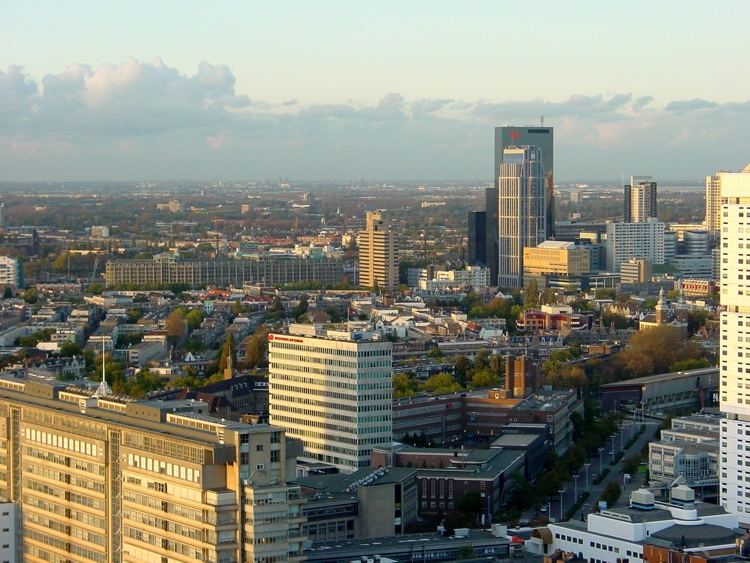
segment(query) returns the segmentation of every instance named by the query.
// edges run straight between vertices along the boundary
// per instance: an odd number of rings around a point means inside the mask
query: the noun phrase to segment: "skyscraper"
[[[311,325],[290,325],[289,334],[269,334],[269,356],[270,420],[286,429],[287,436],[301,439],[305,450],[305,457],[337,466],[343,472],[350,473],[367,466],[373,447],[390,444],[392,440],[392,343],[373,339],[369,333],[321,329]]]
[[[653,181],[651,176],[631,176],[631,181],[630,185],[624,186],[624,222],[644,222],[651,218],[657,218],[657,183]]]
[[[725,417],[721,423],[721,466],[720,503],[728,511],[737,513],[742,525],[750,524],[750,470],[748,456],[750,449],[750,274],[750,263],[747,259],[750,246],[750,164],[740,173],[719,173],[718,177],[721,187],[722,211],[721,224],[722,235],[721,252],[721,304],[726,310],[721,313],[720,366],[720,408]]]
[[[360,269],[359,280],[360,285],[366,287],[378,287],[387,291],[394,291],[398,289],[399,281],[399,262],[396,235],[384,219],[382,211],[366,212],[366,220],[365,229],[359,233],[359,265]]]
[[[503,160],[503,151],[510,146],[520,146],[529,145],[538,147],[541,153],[541,161],[544,169],[545,207],[545,238],[550,239],[554,234],[554,225],[555,221],[554,208],[554,160],[553,135],[554,131],[552,127],[525,127],[504,126],[495,128],[495,187],[499,176],[499,170]]]
[[[705,198],[706,206],[705,225],[707,230],[714,232],[720,231],[721,227],[721,173],[717,172],[714,176],[706,176]]]
[[[486,257],[486,211],[468,211],[468,246],[467,261],[468,265],[485,265]]]
[[[503,160],[499,168],[498,181],[498,286],[508,288],[519,288],[523,286],[523,247],[535,247],[546,239],[546,195],[544,170],[540,147],[526,145],[509,147],[503,150]]]

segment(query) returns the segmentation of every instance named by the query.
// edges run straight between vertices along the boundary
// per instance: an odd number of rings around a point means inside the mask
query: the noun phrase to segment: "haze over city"
[[[493,125],[546,123],[556,128],[557,180],[603,179],[612,181],[643,168],[664,180],[697,181],[716,168],[737,169],[744,165],[750,146],[746,133],[750,109],[744,57],[748,47],[744,24],[750,15],[747,2],[660,2],[596,3],[581,1],[560,3],[476,2],[470,6],[430,2],[219,3],[209,4],[176,2],[108,4],[80,1],[73,7],[55,2],[5,3],[0,8],[0,168],[4,180],[94,180],[237,179],[284,176],[298,180],[335,179],[492,179],[488,156]]]

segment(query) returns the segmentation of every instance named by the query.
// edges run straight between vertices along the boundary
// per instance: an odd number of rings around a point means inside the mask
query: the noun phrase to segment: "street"
[[[561,512],[564,518],[565,513],[585,491],[589,491],[589,496],[583,506],[577,510],[571,519],[580,519],[582,515],[596,510],[600,496],[610,482],[617,481],[624,490],[619,502],[624,501],[626,494],[622,481],[623,477],[622,470],[625,459],[632,455],[639,453],[646,443],[652,440],[659,429],[660,423],[648,421],[644,422],[625,421],[616,434],[611,437],[595,456],[591,457],[580,469],[577,478],[563,484],[561,488],[561,493],[549,499],[549,510],[545,515],[552,521],[560,521]],[[624,452],[624,454],[614,466],[610,465],[611,461],[630,439],[633,434],[637,433],[642,424],[646,426],[646,431],[640,435],[634,444]],[[539,515],[533,507],[523,513],[522,520],[527,522]],[[610,469],[602,483],[594,484],[596,478],[602,470]]]

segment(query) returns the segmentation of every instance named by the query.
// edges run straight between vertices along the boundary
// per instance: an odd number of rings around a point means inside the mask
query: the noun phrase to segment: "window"
[[[273,463],[279,462],[280,460],[280,450],[272,450],[271,453],[270,457],[270,461]]]
[[[257,444],[256,447],[256,451],[260,452],[261,450],[262,452],[264,448],[263,444]]]
[[[249,453],[245,452],[241,452],[240,455],[240,464],[245,465],[249,464]]]

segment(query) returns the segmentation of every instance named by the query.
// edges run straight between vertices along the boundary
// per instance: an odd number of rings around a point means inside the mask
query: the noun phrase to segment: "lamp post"
[[[599,447],[598,450],[600,457],[600,470],[599,474],[601,477],[603,470],[603,454],[604,448]]]
[[[586,470],[586,490],[590,489],[589,488],[589,469],[591,464],[589,463],[585,463],[584,466]]]
[[[576,474],[572,477],[574,477],[574,502],[577,502],[578,498],[577,491],[577,483],[579,476],[579,474]]]
[[[624,433],[625,432],[624,428],[621,428],[619,433],[620,435],[620,446],[621,446],[620,450],[623,451],[624,451],[623,441]]]
[[[560,489],[559,491],[560,495],[560,521],[564,520],[563,519],[563,495],[565,491],[564,489]]]
[[[613,464],[614,460],[615,442],[616,434],[612,434],[611,437],[612,441],[611,450],[611,461]]]

